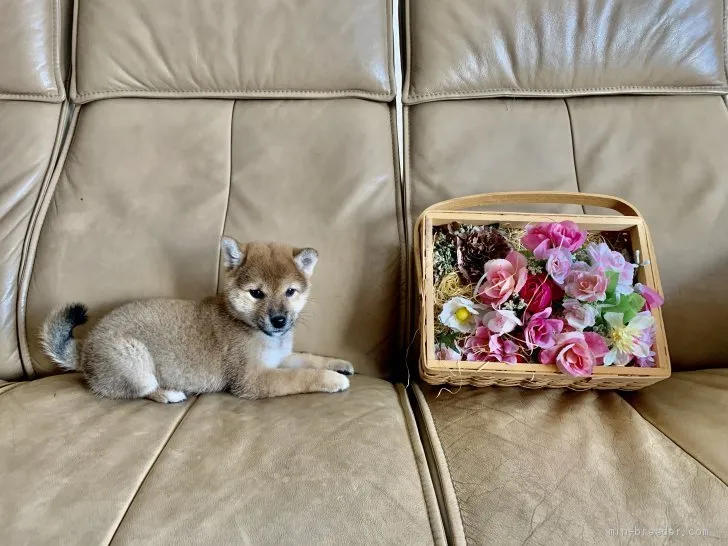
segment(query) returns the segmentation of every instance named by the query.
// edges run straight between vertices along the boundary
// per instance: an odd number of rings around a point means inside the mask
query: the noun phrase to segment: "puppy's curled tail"
[[[57,309],[50,314],[41,328],[40,337],[42,348],[51,360],[66,370],[78,370],[80,365],[80,348],[79,341],[73,337],[73,328],[86,323],[88,319],[88,310],[85,305],[78,303],[73,303]]]

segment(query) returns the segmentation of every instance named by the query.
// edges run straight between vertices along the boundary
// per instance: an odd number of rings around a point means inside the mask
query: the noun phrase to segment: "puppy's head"
[[[225,270],[225,283],[223,295],[226,301],[228,309],[234,317],[270,336],[283,335],[292,329],[307,300],[310,287],[310,279],[318,259],[318,252],[311,248],[299,249],[273,243],[250,243],[242,245],[232,238],[223,236],[222,243],[223,262]]]

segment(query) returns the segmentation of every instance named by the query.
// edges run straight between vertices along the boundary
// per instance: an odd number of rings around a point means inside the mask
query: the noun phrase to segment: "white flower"
[[[499,335],[511,332],[518,326],[522,326],[522,321],[517,317],[514,311],[510,310],[495,310],[487,313],[483,318],[483,324],[492,332]]]
[[[654,319],[649,312],[640,313],[630,320],[628,324],[624,325],[624,315],[620,313],[606,312],[603,317],[610,327],[610,337],[613,343],[611,348],[604,358],[604,366],[610,365],[625,366],[635,357],[640,358],[648,358],[651,350],[651,331],[654,326]]]
[[[477,327],[477,317],[485,308],[463,297],[457,297],[452,298],[445,303],[442,311],[438,318],[445,326],[462,333],[472,333]]]

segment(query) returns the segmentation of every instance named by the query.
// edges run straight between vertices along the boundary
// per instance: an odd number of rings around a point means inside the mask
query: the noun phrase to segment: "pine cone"
[[[468,284],[473,284],[478,282],[484,273],[484,267],[486,262],[493,259],[500,259],[505,258],[511,249],[506,240],[496,229],[488,226],[476,226],[466,232],[458,235],[456,242],[458,269],[463,280]]]

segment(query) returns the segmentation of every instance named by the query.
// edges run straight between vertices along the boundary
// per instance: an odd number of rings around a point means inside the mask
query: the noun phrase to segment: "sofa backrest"
[[[23,341],[33,373],[41,375],[57,371],[38,348],[37,331],[51,307],[77,299],[90,305],[93,322],[105,311],[130,299],[154,297],[202,298],[217,292],[220,274],[219,243],[222,233],[244,240],[274,240],[318,249],[321,257],[315,273],[312,298],[297,332],[297,349],[351,360],[359,372],[386,377],[400,367],[404,238],[393,116],[394,84],[390,3],[386,0],[307,1],[219,0],[212,1],[76,0],[72,96],[78,105],[52,194],[41,206],[42,228],[33,238],[34,263],[23,287],[28,291]]]
[[[726,6],[722,0],[656,0],[648,2],[575,0],[406,0],[407,44],[405,70],[405,186],[409,224],[430,203],[456,196],[492,191],[525,190],[562,190],[614,194],[632,201],[644,215],[652,231],[666,299],[664,314],[673,369],[726,365],[728,350],[722,317],[728,307],[728,288],[725,271],[728,243],[725,215],[728,210],[728,117],[726,113]],[[580,206],[548,210],[580,214]]]
[[[16,380],[24,377],[18,341],[18,290],[19,276],[28,252],[28,232],[35,219],[34,211],[39,194],[46,188],[59,146],[67,110],[64,103],[66,95],[64,83],[68,74],[68,49],[62,44],[70,44],[70,2],[55,0],[5,0],[0,7],[0,241],[0,283],[2,290],[0,301],[0,379]]]
[[[506,96],[541,97],[683,93],[724,93],[728,91],[724,38],[725,6],[721,0],[655,0],[647,2],[574,0],[456,0],[449,2],[434,0],[407,0],[407,36],[408,65],[404,95],[405,102],[414,103],[433,100]]]

